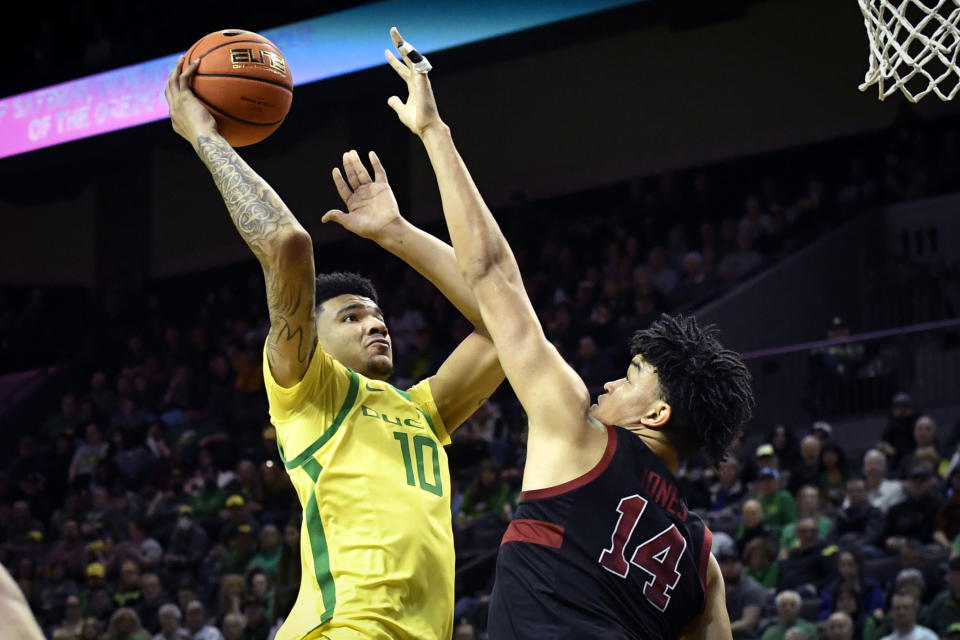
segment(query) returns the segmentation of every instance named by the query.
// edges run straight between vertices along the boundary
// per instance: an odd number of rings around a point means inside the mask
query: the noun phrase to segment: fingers
[[[332,221],[342,225],[342,216],[348,215],[343,212],[344,211],[333,209],[324,214],[321,219],[321,223],[326,223]]]
[[[171,102],[173,89],[177,86],[176,81],[184,56],[180,56],[168,75],[164,90],[164,95],[167,102],[169,105]]]
[[[395,55],[390,50],[385,50],[385,57],[392,68],[405,80],[410,78],[412,72],[406,64],[397,59]]]
[[[371,182],[371,179],[366,169],[363,165],[356,151],[352,150],[344,155],[343,160],[347,180],[351,188],[355,190],[364,184]]]
[[[375,182],[388,182],[386,173],[377,155],[374,151],[370,151],[368,155],[374,171]]]
[[[195,74],[201,60],[198,59],[185,68],[178,78],[178,85],[180,90],[183,91],[189,90],[192,77]]]
[[[398,97],[396,96],[392,96],[388,99],[387,103],[389,107],[399,114],[404,105],[403,101]]]
[[[346,203],[352,195],[352,191],[344,179],[339,169],[340,168],[334,168],[332,172],[333,181],[342,200]]]

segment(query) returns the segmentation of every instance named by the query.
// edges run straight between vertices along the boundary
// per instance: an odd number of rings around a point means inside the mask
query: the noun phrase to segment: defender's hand
[[[443,123],[439,115],[428,74],[416,72],[408,56],[401,53],[403,61],[399,60],[391,51],[386,50],[385,55],[389,64],[407,84],[408,96],[406,103],[396,96],[391,96],[388,100],[388,105],[396,111],[402,123],[408,127],[413,133],[422,138],[426,132],[435,127],[442,127]],[[389,31],[397,51],[404,40],[395,27]]]
[[[168,76],[164,94],[169,107],[171,121],[174,131],[180,135],[196,148],[198,137],[208,135],[217,131],[216,123],[213,117],[196,97],[189,87],[189,82],[199,65],[199,60],[182,69],[185,56],[181,56],[177,63]]]
[[[387,180],[386,173],[376,154],[371,151],[369,156],[374,172],[373,181],[356,151],[352,150],[342,155],[346,181],[338,168],[334,168],[332,174],[335,185],[347,208],[347,213],[336,209],[328,211],[322,218],[322,222],[334,221],[353,233],[362,237],[377,241],[390,225],[402,221],[396,200]]]

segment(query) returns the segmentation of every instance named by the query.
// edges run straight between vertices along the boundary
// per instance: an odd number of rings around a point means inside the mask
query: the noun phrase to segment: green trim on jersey
[[[317,502],[315,491],[311,491],[304,513],[314,564],[314,572],[317,583],[320,587],[324,611],[320,618],[320,626],[332,618],[336,604],[336,590],[329,563],[329,552]],[[312,460],[318,467],[322,468],[316,460]]]
[[[426,420],[431,430],[436,438],[440,441],[440,437],[431,418],[428,413],[417,407],[417,409],[423,416]]]
[[[409,393],[403,390],[399,389],[395,387],[389,383],[385,383],[399,395],[409,402],[412,402],[411,397]]]
[[[284,458],[283,450],[278,440],[278,447],[281,459],[288,470],[296,468],[313,458],[314,454],[335,435],[346,416],[352,408],[357,398],[359,386],[359,375],[348,368],[350,379],[348,390],[343,403],[331,426],[314,442],[293,459],[289,461]]]
[[[314,458],[310,458],[303,463],[302,467],[304,470],[310,477],[314,484],[318,481],[318,478],[322,469],[322,465]]]

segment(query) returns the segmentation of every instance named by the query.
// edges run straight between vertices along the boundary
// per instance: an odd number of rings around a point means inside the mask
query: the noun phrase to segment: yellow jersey
[[[280,455],[298,495],[304,514],[301,532],[302,579],[297,601],[276,635],[276,640],[301,640],[319,638],[448,639],[452,636],[455,562],[450,505],[450,477],[444,445],[451,441],[436,407],[428,379],[405,391],[351,371],[325,352],[318,342],[308,369],[301,381],[288,389],[274,382],[264,350],[263,371],[271,421],[275,427]]]

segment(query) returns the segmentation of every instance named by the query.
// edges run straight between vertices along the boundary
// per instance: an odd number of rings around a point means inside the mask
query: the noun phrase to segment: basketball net
[[[870,48],[869,68],[859,89],[864,91],[874,84],[878,85],[880,101],[900,90],[909,101],[916,102],[933,91],[944,102],[951,100],[960,89],[960,71],[957,66],[957,58],[960,47],[960,32],[957,27],[960,20],[960,0],[858,0],[863,15]]]

